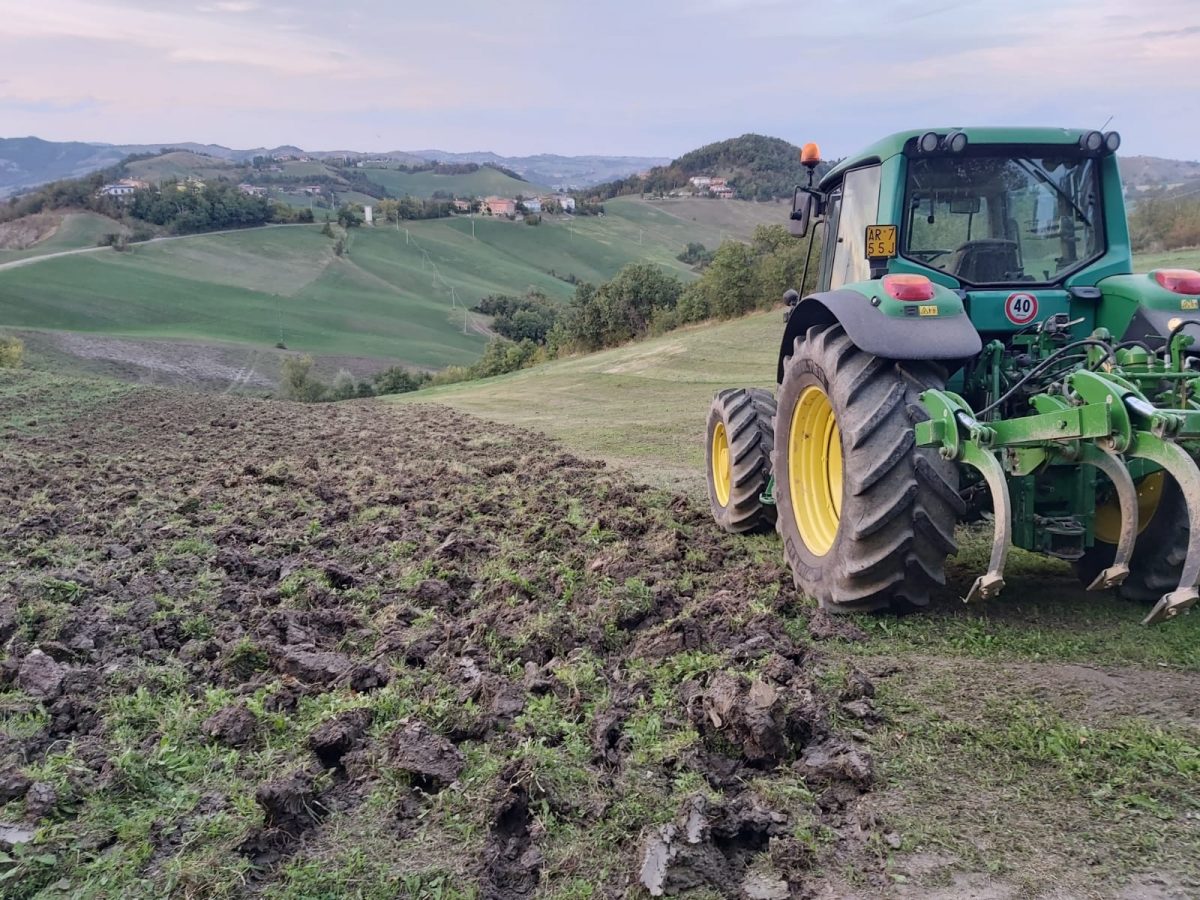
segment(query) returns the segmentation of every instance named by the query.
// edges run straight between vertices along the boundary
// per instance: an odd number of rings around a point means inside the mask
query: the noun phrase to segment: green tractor
[[[736,534],[776,527],[797,585],[831,612],[924,606],[935,586],[945,584],[945,559],[956,552],[956,523],[992,516],[991,563],[968,590],[966,601],[987,600],[1000,592],[1010,544],[1071,561],[1090,590],[1112,589],[1152,605],[1146,624],[1170,619],[1196,604],[1200,567],[1200,366],[1200,273],[1183,269],[1134,274],[1113,132],[1028,128],[977,128],[903,132],[884,139],[834,167],[813,185],[820,152],[810,143],[802,153],[810,183],[796,189],[789,229],[799,237],[825,231],[817,290],[803,297],[790,290],[774,390],[735,389],[718,392],[709,412],[706,444],[710,503],[718,525]]]

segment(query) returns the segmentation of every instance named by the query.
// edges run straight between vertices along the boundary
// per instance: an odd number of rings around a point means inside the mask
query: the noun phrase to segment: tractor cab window
[[[909,159],[906,198],[907,208],[901,252],[910,259],[949,274],[969,285],[1002,285],[1055,282],[1103,253],[1097,160],[1082,157],[949,156]]]
[[[849,171],[844,178],[836,215],[836,237],[830,273],[830,288],[835,289],[845,284],[868,280],[870,272],[865,243],[867,227],[876,223],[880,188],[880,169],[877,165]]]

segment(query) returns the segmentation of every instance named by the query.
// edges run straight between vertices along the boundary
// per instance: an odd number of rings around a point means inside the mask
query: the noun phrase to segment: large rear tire
[[[1179,586],[1189,539],[1189,517],[1182,493],[1174,479],[1164,473],[1154,473],[1139,481],[1139,516],[1142,524],[1130,561],[1130,573],[1125,582],[1117,588],[1117,594],[1126,599],[1141,603],[1155,603],[1164,595]],[[1114,542],[1116,536],[1112,527],[1102,527],[1106,516],[1120,516],[1114,510],[1115,500],[1097,510],[1096,542],[1077,563],[1076,570],[1082,583],[1089,585],[1102,570],[1112,563],[1115,555],[1115,544],[1104,539],[1107,535]]]
[[[769,391],[755,388],[721,390],[712,401],[707,422],[707,451],[708,493],[713,517],[723,530],[732,533],[743,533],[770,529],[775,523],[775,507],[760,501],[771,476],[772,422],[775,412],[775,402]]]
[[[945,584],[945,558],[956,551],[955,524],[966,508],[958,494],[958,469],[935,451],[916,448],[913,424],[928,417],[918,399],[923,390],[943,387],[945,372],[931,363],[890,361],[859,351],[839,324],[814,326],[794,344],[777,397],[772,463],[776,479],[777,525],[797,586],[832,612],[866,611],[892,606],[926,606],[932,586]]]

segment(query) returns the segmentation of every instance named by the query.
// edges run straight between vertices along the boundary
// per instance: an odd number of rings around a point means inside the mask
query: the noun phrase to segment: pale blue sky
[[[293,143],[311,149],[405,149],[492,150],[509,155],[539,152],[676,155],[701,144],[750,131],[821,143],[826,156],[840,156],[889,131],[932,124],[1037,124],[1099,127],[1108,117],[1124,137],[1123,152],[1195,159],[1200,155],[1200,8],[1196,0],[1010,0],[826,0],[593,0],[458,0],[449,3],[360,0],[0,0],[0,135],[129,143],[190,140],[245,147]]]

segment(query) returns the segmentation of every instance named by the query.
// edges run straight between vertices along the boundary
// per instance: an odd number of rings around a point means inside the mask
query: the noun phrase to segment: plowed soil
[[[877,849],[890,830],[877,815],[859,815],[874,772],[864,744],[876,718],[871,679],[828,652],[858,629],[811,616],[768,544],[721,536],[692,499],[643,487],[540,436],[432,406],[389,410],[370,403],[307,406],[139,388],[95,392],[80,383],[9,374],[0,401],[0,794],[0,889],[8,896],[392,896],[427,897],[619,896],[692,890],[694,896],[805,896],[820,888],[819,872],[853,864],[859,886],[885,885]]]

